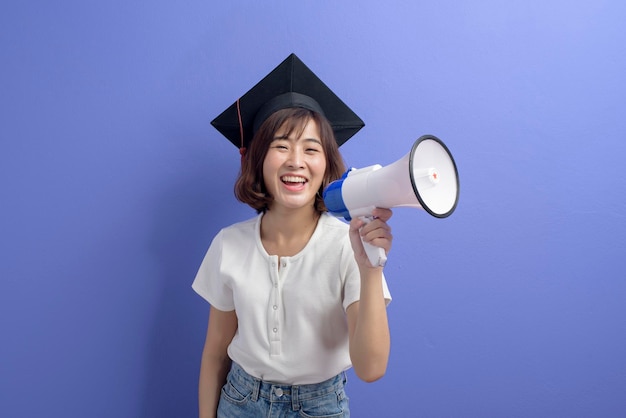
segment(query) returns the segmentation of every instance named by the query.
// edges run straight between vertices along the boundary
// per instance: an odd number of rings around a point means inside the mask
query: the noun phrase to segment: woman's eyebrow
[[[305,138],[304,141],[308,142],[312,142],[316,143],[320,145],[322,145],[322,144],[321,140],[320,140],[316,138]]]
[[[316,138],[312,137],[310,138],[303,138],[302,140],[306,142],[312,142],[322,145],[322,141]],[[272,141],[285,140],[290,140],[290,137],[287,135],[282,135],[280,136],[275,136]]]

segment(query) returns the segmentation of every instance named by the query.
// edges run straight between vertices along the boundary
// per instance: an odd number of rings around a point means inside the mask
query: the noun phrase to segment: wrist
[[[383,273],[383,268],[381,267],[359,266],[360,278],[361,276],[361,281],[381,281]]]

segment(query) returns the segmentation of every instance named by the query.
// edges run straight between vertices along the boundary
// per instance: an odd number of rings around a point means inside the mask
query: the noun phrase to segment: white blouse
[[[281,258],[269,255],[263,247],[260,236],[261,215],[223,229],[215,236],[191,287],[215,308],[224,311],[237,311],[238,329],[228,349],[228,355],[248,373],[263,380],[285,384],[306,384],[322,382],[351,367],[348,346],[348,330],[345,312],[348,306],[360,298],[360,276],[348,235],[348,225],[325,212],[321,217],[311,238],[303,250],[294,256]],[[387,304],[392,299],[383,276],[383,289]]]

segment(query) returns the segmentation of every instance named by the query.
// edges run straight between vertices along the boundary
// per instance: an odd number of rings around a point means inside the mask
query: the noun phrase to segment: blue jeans
[[[217,418],[238,418],[259,417],[276,418],[301,417],[330,418],[349,417],[348,399],[345,393],[346,374],[342,373],[326,381],[317,384],[299,385],[282,385],[263,381],[249,375],[237,364],[233,362],[226,383],[222,389],[217,414]]]

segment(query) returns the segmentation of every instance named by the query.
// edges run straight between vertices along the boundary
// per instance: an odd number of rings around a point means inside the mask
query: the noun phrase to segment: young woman
[[[272,416],[291,417],[349,417],[348,399],[344,392],[345,371],[352,366],[358,377],[368,382],[377,380],[385,374],[390,348],[390,338],[386,310],[390,297],[381,268],[371,266],[363,248],[362,240],[389,251],[393,239],[387,221],[393,215],[389,209],[376,209],[373,221],[368,224],[354,218],[349,225],[327,214],[321,194],[324,188],[346,170],[331,125],[321,112],[292,103],[268,115],[257,130],[243,159],[241,172],[235,187],[236,197],[259,212],[255,218],[225,228],[213,239],[192,287],[211,304],[206,341],[202,356],[199,387],[200,417],[259,417]]]

